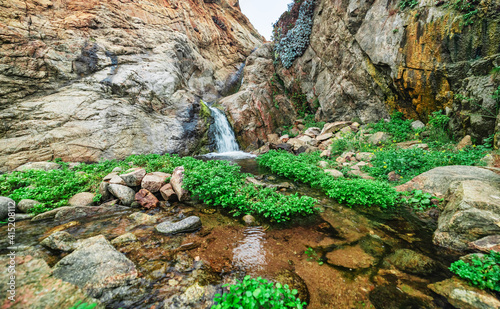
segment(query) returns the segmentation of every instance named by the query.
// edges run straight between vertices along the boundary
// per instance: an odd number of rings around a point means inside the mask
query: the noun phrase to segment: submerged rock
[[[398,249],[386,259],[397,268],[405,272],[414,274],[427,275],[432,273],[436,268],[436,263],[430,258],[426,256],[409,249]]]
[[[193,308],[210,308],[214,304],[213,297],[217,291],[216,287],[210,285],[202,286],[198,283],[196,283],[188,288],[181,295],[177,295],[173,296],[165,301],[164,309]]]
[[[58,250],[68,252],[75,250],[78,246],[77,239],[67,232],[65,231],[58,231],[53,233],[44,239],[41,243],[41,245],[54,250]]]
[[[89,217],[100,215],[111,214],[120,211],[125,211],[131,208],[122,206],[114,205],[106,205],[104,204],[100,206],[78,206],[65,208],[58,211],[54,217],[55,220],[67,220],[80,218]]]
[[[122,235],[121,235],[113,239],[111,242],[112,245],[121,245],[125,243],[137,241],[137,237],[133,234],[131,233],[127,233]]]
[[[362,249],[360,245],[350,246],[333,251],[326,254],[327,262],[330,264],[347,268],[352,269],[367,268],[373,266],[377,260],[375,258],[369,255]]]
[[[283,285],[288,285],[291,290],[296,289],[298,292],[296,296],[303,302],[309,304],[310,296],[309,291],[305,282],[298,274],[293,271],[287,270],[280,271],[275,277],[274,281],[281,283]]]
[[[192,216],[177,222],[164,222],[159,224],[155,227],[158,232],[166,234],[175,234],[185,232],[191,232],[195,231],[200,228],[201,228],[202,224],[200,218],[196,216]]]
[[[120,286],[129,280],[137,277],[137,271],[134,264],[124,255],[116,250],[102,235],[82,240],[79,247],[72,253],[64,257],[54,266],[53,271],[54,277],[60,278],[65,281],[76,285],[87,290],[91,290],[93,295],[99,295],[99,291]]]

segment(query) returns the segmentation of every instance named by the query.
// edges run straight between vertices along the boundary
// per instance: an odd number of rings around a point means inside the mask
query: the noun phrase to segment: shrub
[[[247,275],[242,281],[237,280],[236,284],[231,285],[228,292],[221,295],[216,293],[214,300],[218,303],[210,308],[213,309],[230,309],[234,308],[249,309],[261,309],[271,308],[275,309],[294,308],[300,309],[305,307],[306,303],[301,301],[297,296],[298,291],[289,289],[288,285],[275,284],[259,277],[255,279]],[[229,286],[227,284],[223,286]]]
[[[330,178],[324,178],[321,182],[321,187],[325,190],[327,195],[340,203],[344,203],[351,207],[358,205],[367,207],[376,206],[383,208],[394,206],[398,201],[399,193],[392,187],[389,184],[377,181],[361,179],[343,179],[333,180]]]
[[[470,264],[460,260],[452,263],[449,269],[460,277],[467,280],[472,285],[476,286],[481,289],[489,289],[495,291],[500,292],[500,252],[491,251],[490,253],[480,257],[476,255],[473,256]]]
[[[281,59],[283,66],[288,69],[292,66],[294,60],[302,55],[306,50],[309,45],[309,39],[312,31],[314,10],[315,6],[315,0],[305,0],[300,7],[299,14],[294,27],[281,37],[279,43],[277,43],[275,48]]]

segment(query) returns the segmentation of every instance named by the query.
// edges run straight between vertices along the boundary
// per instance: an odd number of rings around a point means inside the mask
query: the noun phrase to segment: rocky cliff
[[[212,101],[225,94],[231,86],[227,84],[252,50],[261,44],[263,40],[240,10],[237,0],[153,0],[135,1],[131,0],[79,1],[55,0],[2,0],[0,4],[0,117],[0,172],[27,162],[61,158],[66,161],[95,161],[101,158],[121,158],[134,153],[192,153],[202,146],[208,125],[202,116],[199,100]]]
[[[354,120],[360,122],[371,122],[386,118],[395,110],[403,112],[406,117],[426,121],[433,111],[445,110],[451,118],[450,129],[458,139],[469,133],[477,143],[494,133],[499,111],[500,99],[492,97],[500,84],[500,74],[491,72],[500,71],[500,0],[474,1],[400,0],[299,0],[289,11],[284,13],[277,24],[281,40],[289,32],[294,32],[295,37],[286,39],[280,50],[281,61],[276,61],[271,73],[275,71],[289,92],[306,96],[308,108],[315,116],[318,121],[337,121]],[[307,30],[307,18],[300,18],[299,7],[305,2],[315,2],[311,30]],[[297,54],[305,34],[311,33],[307,49],[290,64],[290,55]],[[263,142],[267,139],[260,133],[253,136]],[[262,114],[250,104],[245,104],[245,107]],[[286,114],[286,109],[279,112],[280,116]],[[243,127],[234,121],[235,128]],[[249,117],[256,122],[258,117]]]
[[[310,45],[302,56],[295,60],[291,68],[286,69],[281,66],[276,70],[288,87],[297,80],[310,103],[317,99],[320,105],[316,112],[317,119],[326,121],[359,119],[363,121],[378,120],[394,110],[403,111],[407,117],[426,121],[431,112],[445,109],[452,119],[451,128],[457,136],[468,134],[479,140],[493,133],[500,103],[492,97],[500,82],[497,77],[489,73],[496,67],[500,67],[500,0],[476,1],[446,1],[424,0],[415,1],[371,0],[316,0]]]

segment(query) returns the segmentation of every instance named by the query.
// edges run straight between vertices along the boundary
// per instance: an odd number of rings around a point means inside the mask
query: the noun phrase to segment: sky
[[[239,2],[242,12],[248,17],[250,21],[253,25],[259,32],[262,35],[268,40],[272,39],[271,38],[272,30],[272,24],[277,21],[281,14],[287,10],[287,5],[293,1],[291,0],[240,0]]]

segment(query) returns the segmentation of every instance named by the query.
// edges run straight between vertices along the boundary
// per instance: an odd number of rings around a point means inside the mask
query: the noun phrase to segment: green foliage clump
[[[449,269],[460,277],[467,280],[471,285],[476,286],[481,289],[489,289],[495,291],[500,292],[500,252],[490,251],[491,252],[480,257],[476,255],[473,256],[470,264],[460,260],[452,263]]]
[[[397,203],[400,194],[392,187],[388,184],[383,182],[363,179],[343,179],[333,180],[330,178],[323,178],[321,182],[321,187],[325,190],[327,195],[340,203],[344,203],[351,207],[359,205],[367,207],[378,206],[382,208],[393,206]]]
[[[38,214],[67,204],[68,200],[75,194],[88,191],[95,191],[104,177],[116,167],[121,167],[124,171],[132,166],[145,168],[147,172],[159,171],[168,173],[172,173],[176,166],[184,166],[186,173],[184,180],[186,188],[209,205],[222,206],[230,209],[235,216],[242,214],[253,214],[278,222],[289,220],[293,216],[310,214],[314,212],[315,199],[306,196],[300,197],[296,194],[286,196],[267,188],[256,188],[245,183],[245,174],[240,173],[240,167],[225,161],[210,161],[206,162],[190,157],[180,157],[176,155],[164,155],[151,154],[147,155],[133,155],[122,161],[105,161],[93,164],[81,164],[70,170],[66,163],[60,162],[62,169],[47,171],[33,170],[0,175],[0,195],[9,197],[18,202],[22,199],[32,199],[42,202],[32,210]],[[100,200],[101,196],[97,193],[95,201]]]
[[[211,307],[211,309],[231,309],[235,308],[248,309],[283,309],[290,308],[301,309],[305,307],[306,303],[297,298],[298,291],[289,289],[288,285],[283,285],[279,283],[274,284],[260,277],[254,279],[247,275],[242,281],[237,280],[237,283],[231,285],[228,292],[221,295],[216,293],[214,300],[217,304]],[[227,284],[223,286],[229,286]]]
[[[258,157],[257,161],[259,165],[264,166],[268,168],[279,175],[317,187],[321,188],[326,194],[341,203],[345,203],[350,206],[358,205],[368,207],[377,205],[383,208],[395,205],[398,195],[395,189],[384,183],[380,182],[361,179],[346,180],[344,179],[336,179],[327,174],[315,164],[321,159],[317,155],[303,154],[296,156],[290,153],[275,151],[271,151]]]
[[[298,18],[293,28],[287,31],[286,35],[277,34],[276,36],[280,38],[279,42],[276,45],[275,49],[279,56],[284,67],[288,69],[292,66],[294,60],[302,55],[306,50],[309,45],[309,41],[312,30],[315,4],[315,0],[305,0],[300,7]]]
[[[400,149],[386,149],[375,152],[376,157],[371,160],[373,167],[368,169],[370,175],[381,179],[386,179],[386,175],[393,171],[402,176],[402,181],[408,180],[420,174],[439,166],[456,165],[465,165],[469,166],[481,164],[480,160],[483,158],[487,149],[481,145],[477,147],[469,147],[459,151],[433,150],[425,150],[420,148]]]
[[[323,128],[326,123],[327,122],[316,122],[315,120],[315,116],[312,114],[308,114],[310,115],[305,116],[304,121],[304,125],[306,129],[313,127],[317,127],[321,129],[323,129]]]
[[[225,208],[229,208],[235,216],[243,214],[252,214],[261,216],[278,222],[282,222],[288,220],[293,216],[312,214],[314,211],[315,199],[305,196],[300,197],[296,194],[286,196],[268,188],[255,188],[253,185],[245,184],[245,178],[247,175],[240,173],[240,167],[236,165],[232,165],[226,161],[207,161],[209,162],[198,161],[198,165],[186,169],[184,181],[185,188],[204,202],[209,205],[219,205]]]
[[[399,7],[402,9],[408,8],[406,7],[412,8],[416,7],[419,3],[418,0],[403,0],[399,3]]]
[[[403,117],[403,113],[399,112],[394,112],[391,116],[389,123],[381,119],[378,123],[371,124],[370,123],[368,127],[374,132],[385,132],[391,134],[396,142],[400,142],[405,141],[414,136],[415,132],[412,128],[411,123],[414,121],[407,119],[406,121]]]
[[[463,20],[461,24],[462,26],[466,26],[472,24],[473,24],[475,15],[476,15],[480,12],[479,11],[475,6],[473,3],[475,1],[471,0],[456,0],[451,4],[454,9],[463,13],[463,17],[462,15]]]
[[[423,211],[436,206],[430,201],[435,198],[432,194],[425,192],[421,190],[414,190],[410,192],[407,192],[404,194],[409,196],[408,198],[403,200],[406,204],[410,205],[414,210],[419,211]]]
[[[497,89],[494,92],[492,96],[494,100],[495,100],[497,104],[500,104],[500,84]]]

